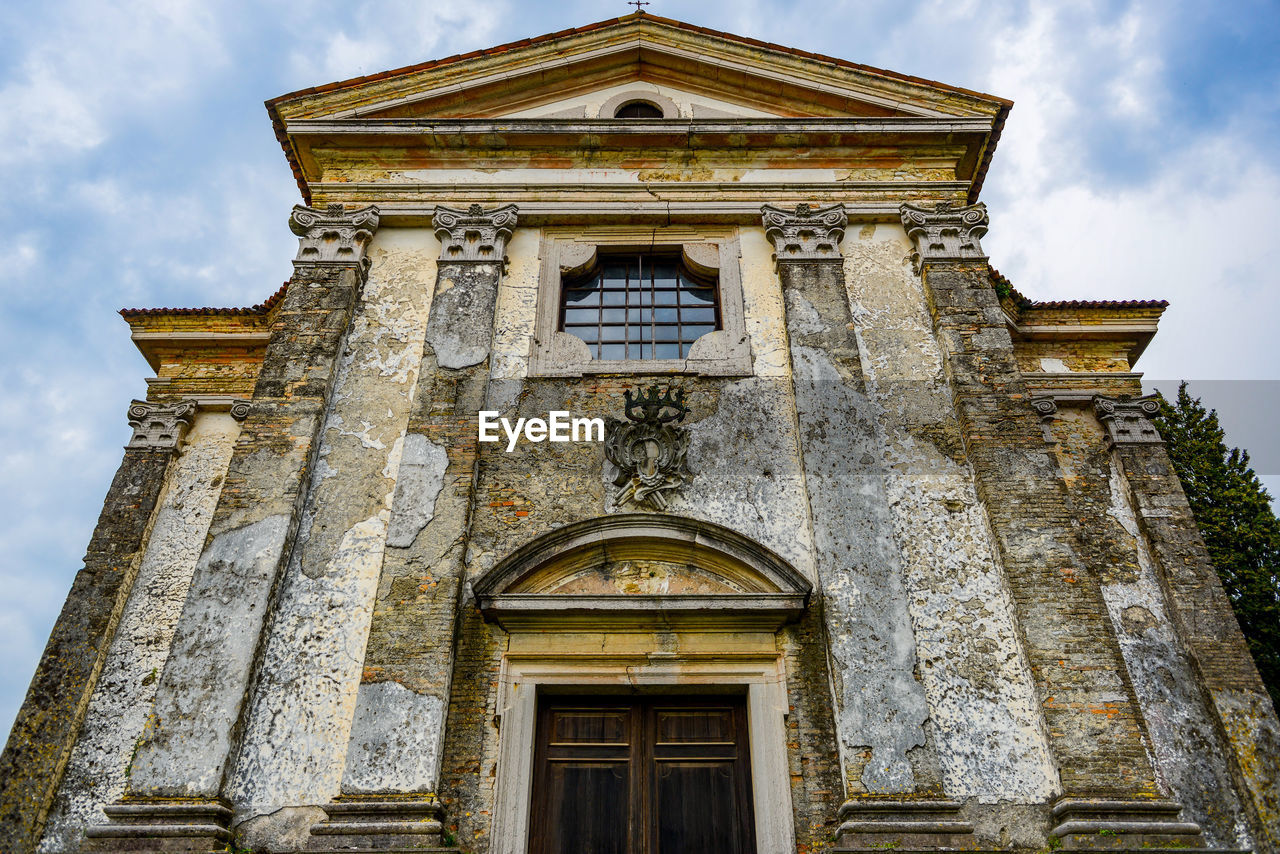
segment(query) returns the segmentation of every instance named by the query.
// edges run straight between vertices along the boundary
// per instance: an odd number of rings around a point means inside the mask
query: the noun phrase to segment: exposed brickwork
[[[1040,692],[1051,747],[1066,794],[1117,797],[1152,797],[1157,793],[1154,773],[1144,747],[1145,731],[1094,574],[1081,559],[1081,549],[1060,470],[1048,450],[1036,415],[1030,406],[986,262],[926,264],[924,275],[932,316],[945,356],[970,461],[998,543],[1034,679]]]
[[[779,648],[783,651],[788,679],[789,715],[786,722],[788,758],[791,782],[797,850],[800,854],[825,851],[833,844],[837,824],[836,815],[843,798],[842,774],[838,757],[826,652],[827,644],[820,602],[814,602],[799,622],[779,632]]]
[[[172,452],[158,449],[127,449],[109,490],[87,552],[47,644],[0,761],[0,849],[10,852],[33,851],[81,724],[83,716],[135,576]]]

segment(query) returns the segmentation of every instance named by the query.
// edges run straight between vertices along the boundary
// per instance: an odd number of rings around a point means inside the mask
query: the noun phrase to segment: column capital
[[[1158,414],[1160,410],[1158,399],[1154,395],[1140,398],[1123,397],[1113,398],[1097,395],[1092,398],[1096,415],[1106,429],[1111,446],[1126,444],[1160,444],[1164,441],[1150,419]]]
[[[802,202],[792,211],[765,204],[761,209],[766,236],[774,246],[776,263],[842,260],[839,244],[845,233],[847,218],[843,205],[838,204],[814,210]]]
[[[902,223],[915,248],[912,257],[913,266],[918,275],[923,264],[942,261],[986,260],[978,239],[988,231],[989,218],[985,204],[979,203],[967,206],[958,206],[948,202],[940,202],[932,209],[904,203],[899,207]]]
[[[452,263],[461,262],[478,262],[501,263],[505,252],[506,241],[510,238],[517,221],[517,205],[511,204],[486,211],[478,204],[473,204],[465,211],[437,206],[433,219],[435,234],[442,244],[440,261]]]
[[[293,209],[289,222],[290,228],[299,238],[299,251],[293,264],[355,265],[364,268],[368,263],[364,253],[379,224],[379,211],[375,205],[347,212],[342,204],[332,204],[323,210],[297,205]]]
[[[176,451],[191,425],[197,410],[197,402],[189,400],[168,404],[158,404],[134,400],[128,410],[128,424],[135,429],[126,449],[152,449]]]

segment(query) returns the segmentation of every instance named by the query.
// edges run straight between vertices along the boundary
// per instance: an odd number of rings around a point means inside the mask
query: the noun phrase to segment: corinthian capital
[[[762,206],[762,215],[767,237],[774,246],[776,263],[841,260],[839,244],[844,235],[848,219],[843,207],[839,204],[813,210],[806,204],[798,204],[793,212],[770,205]]]
[[[133,401],[128,410],[128,422],[135,431],[126,448],[176,450],[193,422],[197,407],[195,401],[182,401],[170,404],[156,404],[139,401]]]
[[[948,202],[938,203],[932,210],[905,203],[901,205],[900,212],[903,225],[915,248],[912,258],[917,274],[923,264],[939,261],[952,261],[986,259],[978,239],[987,233],[989,220],[985,205],[981,203],[969,206],[956,206]]]
[[[1107,431],[1111,444],[1155,444],[1163,441],[1157,429],[1150,419],[1159,413],[1159,404],[1155,396],[1136,398],[1123,397],[1115,399],[1097,395],[1093,400],[1096,415]]]
[[[432,222],[436,235],[442,244],[440,262],[501,262],[504,256],[506,241],[510,238],[517,221],[517,205],[506,205],[487,212],[478,204],[472,204],[466,212],[438,206]]]
[[[342,204],[331,204],[323,211],[299,205],[294,207],[290,219],[290,228],[299,238],[299,250],[294,264],[348,264],[362,267],[367,266],[365,251],[379,224],[379,211],[374,205],[346,213]]]

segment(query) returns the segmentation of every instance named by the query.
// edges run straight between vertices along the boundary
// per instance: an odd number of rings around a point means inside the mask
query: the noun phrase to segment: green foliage
[[[1156,421],[1213,561],[1264,682],[1275,703],[1280,708],[1280,523],[1272,511],[1268,494],[1249,465],[1248,452],[1227,448],[1215,409],[1207,411],[1198,398],[1191,397],[1184,381],[1173,404],[1160,396],[1161,413]]]

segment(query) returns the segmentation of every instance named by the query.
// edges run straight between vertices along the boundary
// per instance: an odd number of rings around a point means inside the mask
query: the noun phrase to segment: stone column
[[[959,807],[941,799],[936,758],[926,744],[927,703],[922,684],[916,677],[916,648],[903,581],[902,556],[894,537],[884,478],[883,437],[878,434],[880,414],[867,393],[839,246],[847,219],[840,205],[816,210],[800,204],[793,212],[765,205],[763,212],[766,235],[774,243],[776,263],[784,294],[802,458],[809,499],[822,604],[830,650],[838,739],[847,799],[840,810],[839,844],[871,848],[917,841],[918,847],[955,846],[973,828],[953,814]],[[881,826],[910,827],[915,834],[883,837]],[[873,798],[877,808],[872,814],[860,808]]]
[[[990,268],[979,242],[989,223],[984,205],[956,208],[944,203],[931,210],[903,204],[902,222],[916,249],[912,260],[922,280],[953,392],[964,445],[995,536],[1045,718],[1051,752],[1058,767],[1063,794],[1054,807],[1055,826],[1049,831],[1068,847],[1129,846],[1145,842],[1184,844],[1197,839],[1198,826],[1177,821],[1178,805],[1159,800],[1154,770],[1145,746],[1146,733],[1094,571],[1082,563],[1065,484],[1040,426],[1041,414],[1032,405],[1017,366],[1005,316],[991,283]]]
[[[135,578],[171,461],[194,418],[196,407],[192,402],[157,404],[134,401],[127,412],[133,433],[108,493],[84,560],[49,639],[0,760],[0,849],[16,852],[34,851],[73,747],[117,625]]]
[[[121,845],[124,838],[138,850],[206,850],[226,842],[230,811],[221,796],[243,723],[243,714],[265,623],[298,526],[341,348],[367,268],[364,251],[379,221],[374,207],[347,213],[336,204],[323,211],[296,206],[289,225],[301,241],[293,275],[275,321],[265,357],[173,642],[159,682],[154,708],[131,764],[128,791],[120,803],[104,808],[113,823],[89,828],[87,835],[106,851]]]
[[[330,819],[311,828],[317,845],[356,850],[376,850],[390,846],[425,847],[441,845],[442,813],[436,793],[453,666],[455,632],[476,466],[477,413],[486,406],[496,298],[503,271],[505,245],[517,222],[514,204],[487,211],[474,204],[467,212],[438,207],[433,224],[442,245],[415,398],[410,413],[386,537],[382,569],[339,799],[325,807]]]
[[[1205,696],[1206,704],[1217,725],[1219,741],[1226,747],[1235,786],[1249,812],[1256,849],[1261,852],[1280,852],[1280,770],[1265,760],[1280,753],[1280,725],[1206,548],[1163,441],[1150,418],[1160,411],[1155,398],[1114,399],[1094,397],[1095,412],[1104,426],[1139,526],[1154,559],[1166,609]]]

